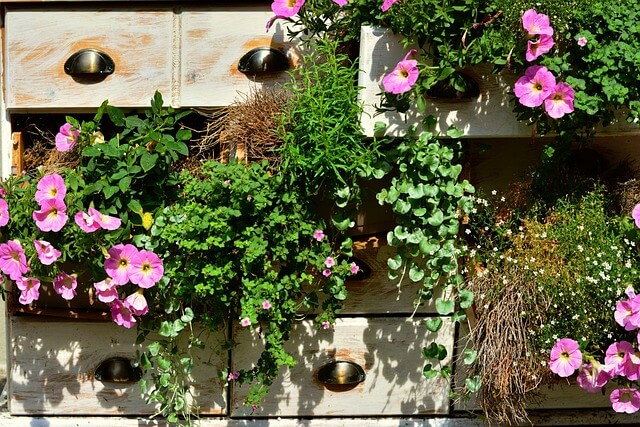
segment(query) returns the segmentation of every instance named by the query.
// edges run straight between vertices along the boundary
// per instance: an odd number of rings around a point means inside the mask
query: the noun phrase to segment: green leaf
[[[111,121],[117,126],[123,126],[124,124],[124,113],[118,108],[107,104],[106,109],[107,113]]]
[[[441,315],[448,315],[454,311],[455,305],[454,301],[446,300],[445,300],[440,297],[438,298],[437,298],[435,303],[437,312]]]
[[[465,381],[465,385],[468,390],[473,393],[477,392],[480,390],[482,383],[481,378],[478,374],[472,378],[467,378]]]
[[[125,192],[129,189],[131,182],[131,177],[129,176],[125,176],[125,177],[120,180],[119,179],[118,186],[119,188],[122,193],[127,193]]]
[[[427,220],[428,223],[433,226],[436,227],[440,226],[443,223],[444,219],[444,215],[442,211],[438,209],[437,208]]]
[[[439,250],[440,246],[439,242],[437,240],[433,239],[429,239],[425,237],[420,241],[419,246],[419,248],[421,253],[427,255],[431,255],[435,253]]]
[[[140,165],[145,173],[152,169],[155,165],[159,157],[157,153],[144,152],[140,160]]]
[[[431,318],[427,318],[424,320],[426,328],[430,331],[433,332],[437,332],[442,327],[443,323],[443,322],[442,318],[438,317],[435,317]]]
[[[459,299],[460,308],[465,309],[466,309],[472,306],[474,299],[474,295],[472,291],[468,290],[461,290],[458,295]]]
[[[433,379],[437,377],[439,373],[437,370],[432,367],[432,364],[426,364],[423,369],[423,376],[427,379]]]
[[[425,274],[424,270],[416,265],[412,265],[409,272],[409,276],[410,280],[414,282],[418,282],[422,280],[424,278]]]
[[[403,263],[402,258],[399,254],[396,254],[396,255],[390,258],[388,258],[387,263],[390,269],[393,270],[397,270],[401,268]]]
[[[463,352],[463,360],[465,365],[470,365],[476,360],[477,356],[477,350],[471,349],[465,349]]]
[[[194,313],[191,308],[187,307],[186,309],[185,307],[184,313],[181,317],[182,322],[188,323],[193,321],[194,317]]]

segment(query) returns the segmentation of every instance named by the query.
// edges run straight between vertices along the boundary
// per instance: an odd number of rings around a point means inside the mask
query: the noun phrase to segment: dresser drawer
[[[15,9],[9,8],[5,17],[5,67],[6,108],[13,109],[80,108],[85,107],[96,108],[107,98],[112,105],[125,106],[148,106],[156,89],[162,93],[166,104],[170,103],[173,55],[173,14],[171,10],[109,10],[87,9],[76,10],[66,9]],[[114,72],[100,80],[84,76],[74,77],[65,73],[64,64],[74,53],[87,48],[97,49],[108,55],[114,62]]]
[[[342,318],[337,321],[333,330],[316,330],[312,322],[306,321],[296,325],[285,348],[295,357],[297,365],[289,370],[282,369],[281,374],[275,381],[260,408],[253,414],[257,416],[367,416],[425,414],[448,414],[450,383],[441,377],[428,380],[423,377],[422,372],[425,361],[421,354],[421,349],[435,339],[447,348],[448,356],[443,362],[450,365],[453,348],[454,326],[447,318],[437,335],[427,331],[420,319],[408,320],[398,318]],[[320,369],[333,361],[353,362],[362,368],[366,377],[360,384],[349,386],[325,385],[319,378]],[[255,359],[263,347],[256,333],[236,326],[237,346],[232,351],[232,362],[234,369],[246,369]],[[249,416],[253,410],[243,405],[249,388],[245,385],[232,385],[231,416]],[[251,340],[250,332],[256,334]]]
[[[238,70],[238,61],[253,48],[273,48],[286,55],[290,67],[295,66],[299,55],[299,46],[288,39],[286,22],[282,20],[276,21],[267,33],[264,26],[274,14],[266,3],[260,5],[220,7],[209,9],[185,9],[180,14],[181,24],[180,87],[181,97],[180,106],[220,106],[227,105],[249,93],[253,87],[270,87],[291,80],[285,72],[270,72],[263,74],[250,75],[244,74]]]
[[[146,403],[137,383],[102,382],[95,378],[96,368],[108,358],[118,357],[136,360],[136,350],[142,350],[135,343],[137,334],[135,330],[129,330],[111,323],[99,323],[72,321],[58,321],[28,316],[10,317],[11,352],[8,367],[10,372],[9,397],[10,412],[15,415],[31,414],[58,415],[124,415],[153,414],[157,408]],[[198,381],[192,390],[199,402],[201,414],[222,415],[226,413],[226,398],[224,384],[216,373],[220,369],[226,369],[228,361],[226,356],[211,360],[208,354],[195,352],[194,356],[195,364],[192,376]]]

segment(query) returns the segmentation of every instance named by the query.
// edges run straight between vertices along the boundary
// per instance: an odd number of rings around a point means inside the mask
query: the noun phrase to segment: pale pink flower
[[[381,9],[384,13],[385,12],[394,4],[401,0],[384,0]]]
[[[133,270],[132,263],[134,259],[138,254],[138,249],[134,246],[130,244],[119,244],[114,246],[108,251],[109,257],[105,261],[104,267],[108,276],[115,280],[118,284],[123,285],[129,282],[131,274]]]
[[[33,220],[35,221],[38,228],[43,232],[50,231],[56,232],[61,230],[66,223],[68,219],[66,212],[66,206],[62,200],[58,199],[48,199],[41,201],[40,211],[34,211],[32,215]]]
[[[133,315],[130,309],[120,300],[117,299],[112,302],[110,309],[110,312],[113,320],[116,324],[122,326],[126,328],[130,328],[137,322]]]
[[[611,392],[610,399],[614,411],[621,413],[631,414],[637,412],[640,408],[640,394],[636,388],[628,388],[626,389],[616,389]]]
[[[515,94],[521,104],[528,107],[539,107],[549,95],[555,91],[556,85],[556,80],[552,73],[545,67],[536,65],[528,67],[524,76],[520,77],[515,84],[514,89]]]
[[[93,219],[101,228],[112,231],[118,229],[121,225],[121,219],[117,217],[106,215],[91,207],[87,210]]]
[[[136,315],[141,316],[145,315],[148,311],[148,304],[143,294],[142,289],[139,289],[138,291],[130,295],[124,300],[123,304],[128,308]]]
[[[582,355],[579,349],[579,344],[574,340],[567,338],[563,338],[556,342],[551,351],[550,358],[550,370],[562,377],[570,377],[582,364]]]
[[[251,320],[248,318],[246,317],[241,319],[240,323],[242,327],[247,327],[251,325]]]
[[[325,269],[322,271],[322,275],[325,277],[327,277],[331,276],[332,273],[330,269]]]
[[[392,72],[384,76],[382,80],[382,84],[385,91],[394,94],[399,94],[404,93],[410,90],[416,82],[418,78],[419,72],[417,65],[417,61],[413,59],[407,59],[418,52],[414,49],[411,49],[400,62],[399,61]]]
[[[324,321],[323,323],[322,321],[322,326],[324,330],[325,330],[329,329],[331,325],[329,321]]]
[[[354,275],[358,273],[360,269],[360,268],[354,261],[350,266],[350,271],[352,275]]]
[[[621,300],[616,305],[616,309],[614,313],[614,317],[617,323],[625,328],[625,330],[629,331],[640,328],[640,296],[635,296],[635,295],[627,300]]]
[[[38,300],[39,296],[40,281],[36,278],[32,277],[20,277],[16,279],[16,284],[17,288],[21,291],[19,298],[19,302],[24,305],[31,304],[33,301]]]
[[[327,257],[324,262],[325,266],[328,268],[330,268],[334,266],[335,264],[335,259],[332,257]]]
[[[633,362],[630,355],[634,353],[634,349],[632,344],[626,341],[622,341],[618,342],[615,342],[610,345],[606,351],[605,356],[605,364],[613,367],[612,372],[615,375],[622,375],[628,367],[629,364],[633,364]]]
[[[528,40],[527,45],[527,49],[525,55],[525,59],[530,62],[535,60],[540,56],[550,51],[554,45],[553,37],[546,35],[541,35],[536,37],[536,39]]]
[[[5,243],[0,244],[0,271],[9,276],[11,280],[16,280],[29,271],[28,268],[25,254],[21,244],[16,240],[10,240]]]
[[[564,115],[574,111],[574,107],[573,103],[574,99],[574,89],[568,84],[560,81],[556,86],[552,93],[544,100],[544,106],[545,110],[549,116],[555,119],[560,118]]]
[[[117,299],[118,299],[117,284],[112,278],[107,278],[102,281],[94,283],[94,288],[95,288],[98,300],[104,303],[110,303]]]
[[[288,18],[296,15],[304,4],[306,0],[274,0],[272,3],[271,8],[277,18]]]
[[[64,272],[63,272],[56,277],[53,282],[53,287],[56,293],[58,293],[63,299],[67,300],[71,300],[76,296],[77,280],[76,275],[70,275]]]
[[[529,36],[538,35],[545,35],[552,36],[554,31],[550,25],[550,21],[548,16],[544,14],[539,14],[533,9],[528,9],[522,16],[522,23],[523,27],[527,32]]]
[[[348,0],[333,0],[333,2],[337,4],[341,7],[342,7],[348,3]]]
[[[9,218],[8,204],[7,204],[6,200],[0,198],[0,227],[3,226],[7,225]]]
[[[74,219],[75,223],[84,231],[90,233],[97,230],[101,227],[93,217],[87,213],[82,211],[80,211],[75,214]]]
[[[236,371],[228,374],[227,381],[232,381],[237,380],[240,376],[240,372]]]
[[[54,263],[62,254],[61,252],[52,246],[49,242],[42,240],[34,240],[34,244],[38,257],[40,261],[43,265],[50,265]]]
[[[589,392],[594,393],[600,391],[603,386],[612,378],[611,372],[612,368],[606,365],[603,365],[594,360],[592,363],[584,364],[577,377],[577,382],[579,386]]]
[[[268,310],[272,308],[270,301],[266,300],[262,302],[262,307],[264,310]]]
[[[579,37],[577,41],[577,44],[581,47],[585,47],[588,42],[587,38],[585,37]]]
[[[60,127],[59,131],[56,135],[55,140],[56,147],[58,151],[63,152],[71,150],[75,144],[77,140],[78,136],[80,132],[77,130],[72,130],[72,124],[66,123]]]
[[[635,224],[639,229],[640,227],[640,204],[636,204],[633,209],[631,214],[633,219],[634,219]]]
[[[322,241],[325,236],[324,232],[320,229],[316,229],[314,232],[313,238],[318,241]],[[638,205],[639,206],[640,208],[640,205]]]
[[[66,187],[63,178],[58,174],[54,173],[43,176],[37,183],[37,190],[35,194],[35,199],[40,205],[45,200],[50,200],[54,199],[63,200],[66,194]]]
[[[142,288],[152,288],[162,277],[164,272],[162,260],[152,251],[141,250],[131,259],[131,269],[129,273],[129,278],[131,282],[138,285]]]

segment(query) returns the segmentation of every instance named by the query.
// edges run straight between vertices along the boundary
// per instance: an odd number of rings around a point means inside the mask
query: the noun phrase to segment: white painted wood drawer
[[[333,330],[317,330],[311,321],[303,321],[293,330],[286,347],[296,360],[298,365],[288,370],[282,369],[280,377],[275,381],[260,408],[253,412],[253,416],[362,416],[432,414],[448,414],[450,383],[440,377],[430,380],[423,378],[422,371],[425,361],[421,355],[421,349],[435,339],[447,348],[448,356],[443,363],[451,364],[454,334],[454,325],[447,318],[437,336],[425,329],[421,319],[388,318],[344,318],[338,319]],[[326,386],[318,380],[318,370],[332,360],[351,361],[363,368],[367,377],[355,387],[335,386]],[[238,326],[234,330],[239,343],[232,353],[232,369],[248,369],[263,346],[256,331],[251,332]],[[243,405],[248,389],[246,385],[238,386],[234,384],[231,390],[231,416],[249,416],[253,410]],[[250,333],[254,333],[253,340],[247,339]]]
[[[127,106],[147,106],[157,89],[170,101],[173,54],[173,14],[170,9],[154,10],[46,9],[16,9],[10,8],[5,15],[5,70],[6,104],[7,108],[33,109],[97,107],[107,98],[112,105]],[[111,57],[115,64],[115,71],[102,81],[91,84],[78,82],[64,71],[64,64],[73,53],[86,48],[99,49]]]
[[[152,414],[156,408],[152,405],[147,405],[137,383],[100,382],[94,376],[95,369],[105,360],[112,357],[123,357],[136,360],[136,350],[142,347],[135,345],[136,331],[123,328],[111,323],[98,323],[75,321],[56,321],[49,318],[29,316],[12,316],[10,320],[9,388],[9,410],[14,415],[34,414],[51,415],[127,415]],[[217,375],[218,369],[226,369],[228,361],[226,354],[218,359],[210,360],[208,354],[194,353],[195,365],[192,375],[197,381],[193,391],[201,407],[201,414],[224,415],[227,407],[226,392],[223,381]]]

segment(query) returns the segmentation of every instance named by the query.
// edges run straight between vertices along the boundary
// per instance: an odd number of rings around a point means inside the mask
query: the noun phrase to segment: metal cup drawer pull
[[[99,364],[95,371],[94,376],[96,379],[102,382],[129,383],[137,382],[142,376],[142,371],[140,367],[134,365],[133,361],[124,357],[112,357],[105,360]]]
[[[247,75],[255,75],[262,74],[285,71],[290,68],[289,59],[284,51],[271,47],[259,47],[250,50],[239,59],[237,67],[240,72]]]
[[[325,385],[355,385],[364,381],[366,377],[364,369],[359,365],[350,361],[345,361],[335,360],[323,365],[318,372],[318,380]]]
[[[74,77],[86,77],[93,76],[97,78],[104,77],[113,73],[115,69],[115,63],[108,54],[96,49],[89,48],[80,50],[70,56],[64,64],[64,69],[67,74]]]

